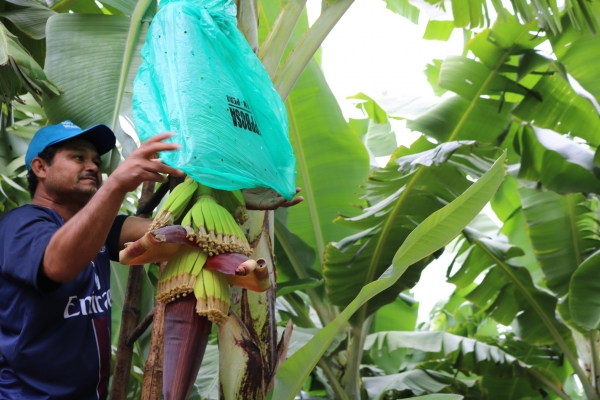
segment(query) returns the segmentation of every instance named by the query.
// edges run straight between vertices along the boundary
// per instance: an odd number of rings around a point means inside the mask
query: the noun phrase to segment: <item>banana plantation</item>
[[[358,93],[353,99],[364,113],[364,120],[345,119],[320,67],[320,46],[354,0],[323,0],[320,17],[309,26],[304,0],[236,0],[238,28],[260,60],[286,108],[302,204],[273,211],[249,211],[249,219],[240,226],[254,255],[267,261],[269,289],[259,293],[231,286],[231,307],[223,325],[212,327],[199,371],[191,377],[193,384],[189,399],[461,399],[600,399],[600,0],[384,0],[399,24],[426,23],[425,38],[446,41],[458,29],[464,37],[463,52],[421,66],[436,96],[420,97],[413,92],[397,97]],[[102,122],[117,134],[118,147],[102,159],[107,175],[141,143],[131,129],[133,80],[143,60],[139,54],[159,5],[156,0],[0,0],[0,208],[2,213],[29,202],[24,161],[28,142],[39,127],[68,119],[85,128]],[[110,399],[161,399],[163,377],[172,362],[162,358],[163,326],[170,320],[156,294],[162,267],[155,263],[128,267],[113,262],[111,279],[113,364]],[[410,293],[429,264],[446,259],[446,280],[456,287],[452,295],[435,306],[426,322],[417,325],[418,304]],[[151,216],[164,195],[178,183],[172,178],[170,184],[148,185],[127,196],[121,213]],[[398,146],[389,120],[404,120],[408,129],[420,135],[410,146]],[[386,166],[374,166],[373,157],[391,156]],[[501,226],[482,210],[489,204]]]

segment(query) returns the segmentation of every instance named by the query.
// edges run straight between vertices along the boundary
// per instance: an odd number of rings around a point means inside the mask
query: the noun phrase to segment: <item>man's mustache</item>
[[[99,180],[97,176],[93,174],[89,174],[80,177],[79,180],[88,179],[92,179],[97,183],[95,184],[99,185]]]

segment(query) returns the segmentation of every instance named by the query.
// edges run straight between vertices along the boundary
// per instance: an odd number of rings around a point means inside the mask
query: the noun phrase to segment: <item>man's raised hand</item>
[[[133,191],[142,183],[146,181],[163,183],[165,179],[162,174],[168,174],[178,177],[185,175],[182,171],[168,166],[158,159],[154,158],[157,153],[164,151],[174,151],[180,148],[178,144],[162,142],[174,135],[171,133],[162,133],[151,138],[130,154],[125,160],[109,177],[105,185],[113,186],[113,189],[124,193]]]

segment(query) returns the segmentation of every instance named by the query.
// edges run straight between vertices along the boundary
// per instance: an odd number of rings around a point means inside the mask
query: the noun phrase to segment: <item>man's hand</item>
[[[243,189],[242,192],[248,210],[274,210],[280,207],[291,207],[305,200],[302,196],[295,197],[293,200],[287,201],[273,189],[261,188],[255,188],[253,189]],[[301,188],[296,187],[296,194],[300,192]]]
[[[129,155],[125,160],[110,176],[106,183],[112,186],[111,189],[123,193],[131,192],[136,189],[139,185],[145,181],[158,182],[165,182],[165,178],[160,174],[169,174],[178,177],[185,175],[182,171],[163,164],[161,160],[153,158],[157,152],[178,150],[180,146],[176,144],[162,142],[166,139],[174,135],[171,133],[165,133],[154,136]]]

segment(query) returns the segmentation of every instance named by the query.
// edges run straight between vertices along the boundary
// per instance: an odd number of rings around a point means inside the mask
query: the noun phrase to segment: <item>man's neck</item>
[[[32,204],[35,205],[52,209],[53,210],[58,213],[65,222],[72,218],[75,214],[83,208],[84,204],[83,205],[76,203],[69,203],[63,202],[59,203],[44,193],[38,193],[37,190],[32,200]]]

